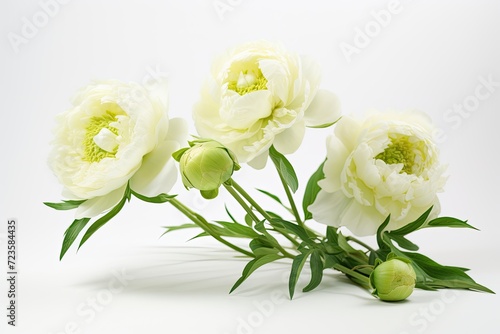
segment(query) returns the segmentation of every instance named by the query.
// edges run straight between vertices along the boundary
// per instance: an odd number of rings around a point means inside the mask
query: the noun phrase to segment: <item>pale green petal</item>
[[[348,198],[340,191],[329,193],[323,190],[320,190],[313,204],[308,207],[309,212],[311,212],[313,216],[314,220],[320,223],[332,226],[339,227],[340,221],[340,215],[344,210],[348,206],[352,200]]]
[[[305,125],[303,121],[299,121],[301,122],[296,122],[293,126],[289,128],[277,135],[275,137],[273,144],[278,152],[285,154],[290,154],[296,151],[302,142],[305,132]]]
[[[325,90],[318,90],[313,100],[309,106],[306,110],[304,114],[304,119],[307,126],[316,126],[333,123],[339,119],[341,115],[340,106],[340,101],[336,95],[329,91]]]
[[[353,118],[349,116],[343,116],[336,125],[334,130],[335,134],[344,144],[348,151],[354,150],[357,144],[358,138],[362,130],[361,124]]]
[[[364,206],[360,204],[355,200],[352,200],[348,206],[343,211],[341,215],[340,225],[345,226],[353,233],[358,236],[367,236],[376,234],[379,225],[386,217],[382,216],[374,207],[370,206]]]
[[[324,166],[323,171],[325,175],[324,179],[319,181],[318,183],[322,189],[328,192],[333,192],[337,191],[341,189],[341,180],[340,176],[344,167],[346,161],[348,157],[349,153],[344,145],[337,137],[333,136],[329,136],[327,139],[327,159]]]
[[[290,74],[287,70],[287,67],[281,62],[275,59],[264,59],[259,62],[259,67],[267,81],[267,89],[271,91],[275,95],[286,105],[288,100],[289,88],[289,78]]]
[[[177,142],[182,146],[186,143],[188,135],[188,126],[187,121],[181,118],[172,118],[169,122],[168,132],[165,139],[168,140],[176,141]]]
[[[143,162],[140,169],[133,176],[130,181],[130,185],[131,189],[140,194],[149,197],[153,197],[163,193],[167,193],[171,190],[175,183],[178,175],[175,160],[171,157],[172,153],[179,149],[180,145],[175,141],[166,141],[154,150],[143,158]]]
[[[221,118],[230,126],[236,129],[245,129],[249,127],[260,119],[268,117],[272,113],[273,102],[271,93],[266,90],[258,90],[239,97],[230,105],[225,106],[223,105],[221,109]]]
[[[257,156],[251,160],[247,162],[247,164],[256,169],[263,169],[266,165],[269,154],[269,152],[267,149],[266,151]]]
[[[88,218],[92,218],[108,211],[118,204],[123,197],[126,187],[125,185],[111,192],[104,196],[91,198],[82,203],[78,208],[75,214],[75,219]]]

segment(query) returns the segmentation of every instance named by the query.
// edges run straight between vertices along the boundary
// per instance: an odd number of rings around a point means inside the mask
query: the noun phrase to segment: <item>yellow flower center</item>
[[[118,149],[118,144],[115,137],[118,135],[118,130],[109,124],[117,121],[116,115],[109,111],[106,111],[105,113],[99,116],[93,116],[90,121],[86,129],[85,137],[83,142],[84,150],[84,155],[83,160],[91,163],[100,161],[105,158],[114,158]]]
[[[228,84],[228,89],[232,90],[236,92],[240,95],[244,95],[254,91],[267,89],[267,79],[263,75],[259,68],[255,70],[245,70],[240,72],[237,80],[231,81]]]
[[[408,174],[418,174],[420,167],[416,160],[417,153],[423,151],[421,146],[425,144],[421,141],[411,142],[407,136],[400,136],[391,139],[391,143],[389,145],[382,153],[378,154],[375,158],[383,161],[387,164],[398,164],[402,163],[403,167],[401,173],[405,172]]]

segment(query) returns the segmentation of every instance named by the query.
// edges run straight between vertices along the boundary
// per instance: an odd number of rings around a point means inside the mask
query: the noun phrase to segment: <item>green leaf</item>
[[[418,246],[403,236],[401,235],[394,234],[388,233],[386,232],[387,235],[393,240],[397,242],[400,247],[405,249],[413,251],[417,251],[419,248]]]
[[[80,218],[82,219],[77,219],[73,221],[73,222],[68,228],[65,232],[62,247],[60,254],[60,259],[61,261],[67,251],[73,243],[78,235],[90,220],[90,218]]]
[[[126,203],[126,201],[130,199],[131,192],[129,187],[127,187],[124,196],[120,202],[107,213],[92,224],[86,232],[83,237],[79,245],[78,249],[81,248],[84,243],[99,229],[103,226],[110,220],[118,214]]]
[[[63,202],[59,203],[46,202],[42,203],[54,209],[59,210],[69,210],[73,209],[78,208],[80,204],[84,203],[87,200],[63,200]]]
[[[323,275],[323,262],[321,258],[321,252],[317,250],[314,250],[311,255],[310,259],[311,279],[309,283],[306,287],[304,287],[302,291],[306,292],[310,291],[314,289],[321,283]]]
[[[150,203],[156,203],[158,204],[167,202],[176,197],[178,195],[170,195],[162,193],[154,197],[148,197],[135,192],[136,191],[131,190],[131,194],[135,196],[137,198],[143,201]]]
[[[290,299],[293,299],[293,297],[295,290],[296,285],[301,272],[308,258],[311,254],[312,250],[298,255],[293,259],[291,271],[289,279],[289,289]]]
[[[270,254],[257,258],[256,258],[250,261],[245,267],[242,273],[242,275],[236,282],[231,289],[230,292],[231,293],[243,283],[255,270],[264,265],[282,258],[282,256],[275,254]]]
[[[250,216],[247,212],[244,217],[245,223],[248,225],[246,226],[252,227],[253,225],[253,220],[251,216]]]
[[[183,148],[182,148],[173,153],[172,156],[177,162],[179,162],[182,156],[189,148],[187,147]]]
[[[450,217],[440,217],[430,221],[425,227],[442,227],[463,228],[469,228],[473,229],[478,230],[478,229],[468,224],[467,221],[463,221],[456,218]]]
[[[256,238],[251,241],[249,245],[253,253],[255,254],[256,258],[261,257],[265,255],[271,254],[275,254],[279,253],[279,250],[275,248],[270,244],[269,244],[265,238],[266,237],[259,236],[259,238]]]
[[[252,228],[239,224],[229,222],[225,222],[217,221],[217,223],[221,225],[226,229],[242,237],[255,238],[259,236],[259,234],[255,232]]]
[[[315,244],[314,243],[309,236],[304,228],[300,226],[287,221],[282,219],[271,219],[273,220],[269,223],[276,229],[283,229],[283,228],[287,231],[292,233],[297,236],[301,239],[306,243],[311,245]]]
[[[257,188],[256,190],[266,195],[274,200],[280,204],[283,205],[283,204],[279,197],[271,193],[264,190],[260,189]]]
[[[304,193],[302,205],[305,217],[304,220],[312,219],[312,215],[307,208],[312,204],[313,204],[318,194],[321,189],[319,185],[318,186],[318,181],[324,178],[324,174],[323,169],[325,161],[323,162],[311,176],[307,183],[306,188]]]
[[[382,234],[384,233],[384,229],[386,228],[390,221],[390,214],[385,220],[379,227],[377,230],[376,236],[378,247],[379,245],[380,250],[386,249],[389,247],[388,246],[384,241]]]
[[[226,212],[230,218],[234,223],[238,223],[234,217],[230,212],[227,206],[228,205],[223,206],[225,207],[225,210]]]
[[[326,231],[326,237],[328,241],[329,242],[335,244],[333,245],[338,245],[338,235],[337,231],[338,229],[332,226],[327,226]]]
[[[187,223],[185,224],[173,226],[162,226],[167,229],[166,230],[161,236],[162,236],[170,232],[171,232],[179,230],[194,228],[199,228],[199,226],[195,224],[191,223]]]
[[[295,193],[298,188],[299,182],[298,184],[298,179],[293,167],[289,161],[285,157],[285,156],[280,153],[272,145],[269,150],[269,154],[279,173],[291,190]]]
[[[406,235],[422,227],[425,223],[427,219],[433,208],[434,207],[431,207],[413,222],[406,225],[396,230],[390,231],[390,234],[395,235]]]
[[[401,253],[412,261],[412,265],[424,273],[420,278],[417,272],[417,287],[423,285],[432,288],[463,288],[481,291],[491,293],[495,293],[486,287],[475,282],[470,276],[466,274],[464,268],[441,265],[429,258],[419,253],[403,252]]]

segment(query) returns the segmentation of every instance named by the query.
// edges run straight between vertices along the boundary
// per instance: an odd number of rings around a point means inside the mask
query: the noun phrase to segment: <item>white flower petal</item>
[[[308,207],[308,211],[312,214],[314,220],[320,223],[332,226],[339,227],[340,225],[340,215],[350,203],[352,200],[346,197],[339,191],[332,193],[320,190],[313,204]]]
[[[329,91],[320,89],[317,92],[309,107],[305,110],[304,117],[307,126],[317,126],[325,124],[333,123],[339,119],[341,115],[340,108],[340,102],[336,95]]]
[[[269,154],[269,153],[270,152],[266,151],[261,154],[257,156],[251,160],[247,162],[247,164],[256,169],[263,169],[266,165]]]
[[[329,136],[327,139],[327,158],[324,165],[323,170],[325,178],[318,183],[322,189],[328,192],[333,192],[337,191],[341,189],[341,181],[340,176],[344,167],[346,161],[349,155],[349,153],[344,145],[337,137],[333,136]]]
[[[352,200],[342,213],[340,223],[341,226],[345,226],[353,233],[358,236],[363,236],[374,235],[378,229],[378,225],[382,223],[385,218],[374,208],[370,206],[364,206],[360,204],[356,201]]]
[[[126,187],[126,185],[111,192],[104,196],[96,197],[87,200],[79,206],[76,212],[75,217],[76,219],[87,218],[92,218],[108,211],[118,204],[123,197]]]
[[[154,150],[143,158],[143,162],[141,167],[130,180],[130,185],[131,189],[140,194],[149,197],[154,197],[162,193],[168,193],[174,185],[177,179],[177,169],[175,160],[171,157],[172,153],[179,149],[180,147],[179,143],[175,141],[166,141]]]
[[[271,114],[273,105],[272,96],[270,92],[266,90],[258,90],[238,97],[228,105],[223,105],[221,111],[221,119],[224,121],[230,126],[236,129],[244,129],[249,127],[260,119],[268,117]]]
[[[259,61],[259,66],[264,76],[268,80],[267,86],[268,90],[269,90],[280,99],[283,103],[287,103],[288,99],[289,87],[289,78],[290,74],[287,70],[287,67],[281,62],[275,59],[264,59]]]
[[[273,144],[277,151],[283,154],[290,154],[296,151],[300,145],[303,139],[305,132],[305,125],[303,121],[301,121],[296,123],[291,127],[280,133],[280,134],[276,135]]]
[[[169,120],[169,123],[168,132],[165,139],[166,140],[172,140],[178,142],[181,146],[184,145],[187,140],[188,136],[188,126],[187,121],[181,118],[173,118]]]

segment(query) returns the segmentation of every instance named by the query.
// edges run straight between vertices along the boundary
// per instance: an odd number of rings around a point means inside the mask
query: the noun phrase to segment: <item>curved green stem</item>
[[[249,194],[236,182],[235,183],[234,179],[230,179],[230,183],[235,190],[245,199],[250,203],[250,205],[254,207],[267,221],[271,221],[272,218],[269,215]]]
[[[227,184],[232,182],[230,182],[226,183],[224,183],[224,186],[227,190],[235,199],[240,205],[256,224],[261,222],[252,210],[245,201],[240,195],[233,187],[233,185]],[[289,253],[283,248],[283,247],[276,242],[275,246],[284,256],[292,259],[296,257]],[[266,215],[270,218],[267,214],[266,212]]]
[[[362,286],[367,289],[370,289],[369,277],[366,276],[344,266],[338,263],[333,264],[333,268],[347,275],[352,277],[356,282]]]
[[[352,241],[356,243],[361,246],[365,247],[368,251],[373,252],[375,252],[375,250],[371,247],[365,243],[360,240],[356,238],[351,236],[347,236],[346,239],[348,241]]]
[[[229,242],[218,235],[212,231],[208,223],[200,215],[196,213],[179,201],[174,198],[168,201],[172,205],[182,213],[206,232],[210,234],[213,238],[232,249],[245,255],[251,257],[255,257],[254,254],[235,245]]]
[[[282,175],[279,169],[280,168],[276,168],[282,184],[289,202],[294,216],[299,226],[304,227],[304,224],[298,212],[298,210],[289,187]]]
[[[259,219],[248,205],[244,200],[233,187],[225,183],[224,182],[224,186],[226,189],[240,205],[255,223],[259,223],[260,221]],[[264,217],[264,218],[268,219],[265,217]]]
[[[233,188],[245,199],[250,203],[250,205],[254,207],[266,220],[270,222],[272,218],[270,216],[248,193],[233,179],[230,179],[230,183]],[[293,244],[298,247],[300,244],[299,242],[285,232],[281,231],[278,231]]]

